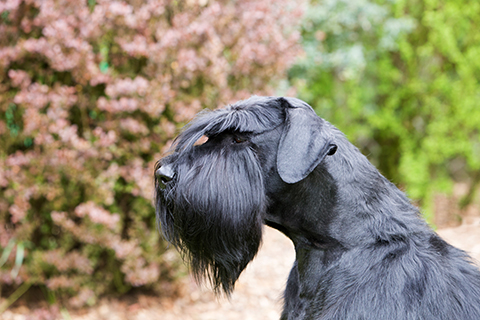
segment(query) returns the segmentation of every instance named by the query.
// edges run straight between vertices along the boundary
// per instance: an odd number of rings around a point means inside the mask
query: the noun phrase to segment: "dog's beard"
[[[245,267],[255,256],[261,243],[263,220],[266,203],[262,175],[254,153],[248,148],[235,150],[223,149],[210,151],[204,154],[192,154],[176,160],[176,178],[173,182],[174,187],[167,186],[164,190],[157,187],[157,216],[166,239],[178,248],[191,268],[192,272],[197,280],[207,279],[211,282],[216,293],[222,290],[228,295],[232,292],[234,284]]]

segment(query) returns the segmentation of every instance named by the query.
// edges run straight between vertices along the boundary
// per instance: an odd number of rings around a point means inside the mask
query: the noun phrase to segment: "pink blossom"
[[[50,279],[46,281],[47,287],[52,290],[54,290],[62,288],[70,288],[75,285],[74,280],[70,278],[65,275],[60,275],[62,276],[53,277]]]
[[[11,11],[15,9],[20,5],[21,1],[22,0],[7,0],[4,2],[0,3],[0,13],[6,11]]]
[[[22,70],[16,70],[10,69],[8,73],[9,76],[12,80],[12,85],[16,87],[20,87],[23,88],[28,87],[29,84],[30,86],[31,80],[28,74],[28,73]]]
[[[124,119],[120,119],[120,127],[124,130],[129,132],[133,134],[137,134],[144,135],[148,134],[148,128],[143,124],[136,120],[132,118],[128,118]]]
[[[120,218],[118,214],[112,214],[106,210],[96,205],[92,201],[85,203],[81,204],[75,208],[75,214],[80,217],[88,216],[92,222],[104,225],[113,230],[117,227]]]

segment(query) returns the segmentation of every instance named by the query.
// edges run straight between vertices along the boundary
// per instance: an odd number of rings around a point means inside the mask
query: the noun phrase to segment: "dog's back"
[[[445,243],[436,234],[424,234],[400,240],[396,243],[382,244],[368,248],[347,251],[321,275],[321,279],[312,297],[304,303],[304,317],[289,317],[287,308],[282,319],[336,319],[341,320],[352,319],[439,319],[443,320],[456,319],[474,320],[480,318],[480,275],[477,268],[469,262],[469,258],[464,252]]]

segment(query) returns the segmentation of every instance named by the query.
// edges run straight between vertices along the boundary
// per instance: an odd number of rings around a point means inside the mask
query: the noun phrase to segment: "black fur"
[[[239,275],[254,257],[261,243],[263,224],[278,229],[294,242],[296,253],[296,260],[289,277],[284,296],[284,310],[280,319],[480,319],[480,273],[464,252],[449,245],[436,235],[424,222],[417,209],[402,192],[380,174],[358,150],[331,124],[315,115],[310,106],[296,98],[253,97],[226,108],[199,114],[176,139],[172,153],[158,162],[155,171],[157,217],[165,237],[181,251],[197,279],[209,278],[216,292],[230,294]],[[208,136],[207,142],[199,144],[201,136]]]

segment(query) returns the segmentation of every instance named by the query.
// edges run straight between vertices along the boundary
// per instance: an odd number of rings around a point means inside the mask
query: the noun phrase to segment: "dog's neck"
[[[402,238],[413,233],[430,232],[425,223],[420,217],[418,209],[412,205],[404,193],[394,186],[351,144],[346,139],[342,139],[337,154],[333,157],[327,158],[305,179],[295,184],[281,186],[285,190],[279,193],[277,189],[274,197],[270,195],[270,206],[265,219],[266,224],[279,230],[292,240],[296,247],[309,246],[313,249],[323,250],[340,247],[349,248],[367,245],[378,242],[387,242]]]
[[[283,232],[294,243],[296,254],[296,266],[299,279],[301,294],[306,298],[315,296],[323,275],[347,251],[358,252],[358,263],[368,263],[368,258],[361,255],[365,248],[377,245],[386,245],[407,239],[418,239],[419,234],[432,232],[420,217],[417,208],[413,206],[403,192],[394,186],[374,168],[372,164],[350,143],[346,142],[339,146],[338,156],[327,158],[305,179],[293,185],[283,185],[284,191],[275,193],[275,198],[270,194],[270,206],[265,220],[266,224]]]

